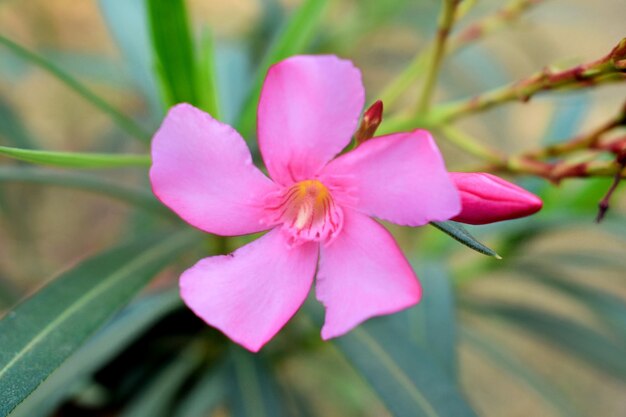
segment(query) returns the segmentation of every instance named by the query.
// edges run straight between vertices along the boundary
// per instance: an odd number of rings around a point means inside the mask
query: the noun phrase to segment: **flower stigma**
[[[282,229],[288,234],[290,243],[295,245],[308,241],[319,241],[327,244],[335,237],[341,228],[343,221],[343,214],[340,207],[336,204],[328,187],[318,180],[312,179],[298,182],[268,197],[266,208],[268,216],[265,222],[272,225],[282,224]]]

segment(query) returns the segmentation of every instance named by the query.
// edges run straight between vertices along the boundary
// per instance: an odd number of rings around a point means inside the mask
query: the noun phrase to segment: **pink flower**
[[[359,70],[348,61],[332,56],[296,56],[274,65],[269,71],[261,94],[258,111],[258,135],[260,150],[271,180],[253,165],[251,155],[244,141],[235,130],[190,105],[180,104],[171,109],[153,140],[151,178],[153,189],[158,198],[191,225],[210,233],[227,236],[269,231],[266,235],[228,255],[205,258],[182,274],[180,284],[182,298],[199,317],[251,351],[257,351],[274,336],[295,313],[307,297],[317,270],[316,295],[326,308],[322,339],[340,336],[370,317],[396,312],[415,304],[420,300],[421,289],[414,272],[392,237],[372,216],[401,225],[414,226],[450,219],[461,211],[459,195],[446,171],[442,157],[429,132],[419,130],[370,139],[354,150],[336,157],[349,143],[357,127],[364,102],[364,91]]]
[[[524,217],[535,213],[541,209],[542,205],[541,199],[533,194],[519,187],[496,176],[486,173],[450,173],[453,181],[460,193],[462,205],[462,211],[453,220],[464,223],[478,225]]]

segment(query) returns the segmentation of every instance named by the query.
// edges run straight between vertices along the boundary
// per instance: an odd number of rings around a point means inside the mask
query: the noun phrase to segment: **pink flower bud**
[[[383,116],[383,101],[378,100],[364,112],[362,121],[355,135],[356,144],[359,145],[367,140],[371,139],[374,135],[379,125],[381,124]]]
[[[519,187],[496,176],[486,173],[449,173],[460,194],[462,206],[461,213],[451,220],[476,225],[485,224],[528,216],[540,210],[543,202],[535,195]]]

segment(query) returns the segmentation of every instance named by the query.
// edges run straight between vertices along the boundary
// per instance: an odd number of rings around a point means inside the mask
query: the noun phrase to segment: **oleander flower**
[[[421,289],[414,272],[392,237],[373,217],[406,226],[420,226],[432,221],[445,221],[457,215],[461,208],[459,194],[445,168],[443,159],[430,134],[423,130],[388,135],[367,140],[355,149],[337,156],[350,142],[364,104],[364,92],[360,72],[351,62],[332,56],[294,56],[271,67],[265,81],[258,106],[258,138],[260,151],[270,178],[253,165],[250,152],[241,136],[233,129],[188,104],[180,104],[170,110],[153,140],[150,176],[154,192],[161,201],[191,225],[210,233],[228,236],[270,231],[260,238],[228,255],[205,258],[183,273],[180,279],[181,296],[187,305],[204,321],[251,351],[257,351],[277,333],[302,305],[317,275],[315,293],[327,311],[321,337],[326,340],[344,334],[368,318],[396,312],[416,304],[421,297]]]

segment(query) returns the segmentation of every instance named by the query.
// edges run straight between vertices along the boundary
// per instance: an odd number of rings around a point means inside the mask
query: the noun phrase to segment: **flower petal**
[[[181,296],[187,305],[208,324],[220,330],[235,342],[255,353],[274,336],[295,313],[305,300],[311,286],[318,258],[318,244],[308,243],[293,247],[288,246],[285,238],[279,229],[274,229],[262,237],[228,255],[211,257],[200,260],[197,264],[183,273],[180,279]]]
[[[260,221],[264,196],[276,190],[277,186],[253,165],[250,152],[240,135],[228,125],[220,123],[207,114],[188,104],[179,104],[171,109],[152,141],[152,163],[150,177],[154,193],[165,204],[191,225],[208,232],[223,235],[237,235],[257,232],[268,229]]]
[[[426,130],[418,130],[411,132],[393,134],[368,140],[353,151],[347,153],[330,162],[321,174],[322,182],[332,183],[339,177],[346,184],[349,197],[344,199],[343,204],[370,215],[398,224],[412,226],[420,226],[432,221],[441,221],[448,220],[459,212],[461,208],[459,195],[446,170],[443,159],[431,135]],[[342,203],[341,195],[337,195],[338,201]]]
[[[326,56],[297,56],[286,59],[271,67],[268,73],[261,93],[258,111],[258,134],[260,149],[265,163],[272,178],[283,185],[310,178],[347,145],[356,129],[364,102],[364,91],[359,70],[349,61],[328,55]]]
[[[374,220],[360,213],[345,209],[344,216],[344,225],[342,231],[336,239],[328,245],[321,247],[320,261],[316,287],[317,298],[326,306],[326,316],[321,338],[326,339],[343,335],[365,320],[374,316],[393,313],[409,307],[417,303],[421,295],[421,289],[414,272],[389,232]]]

